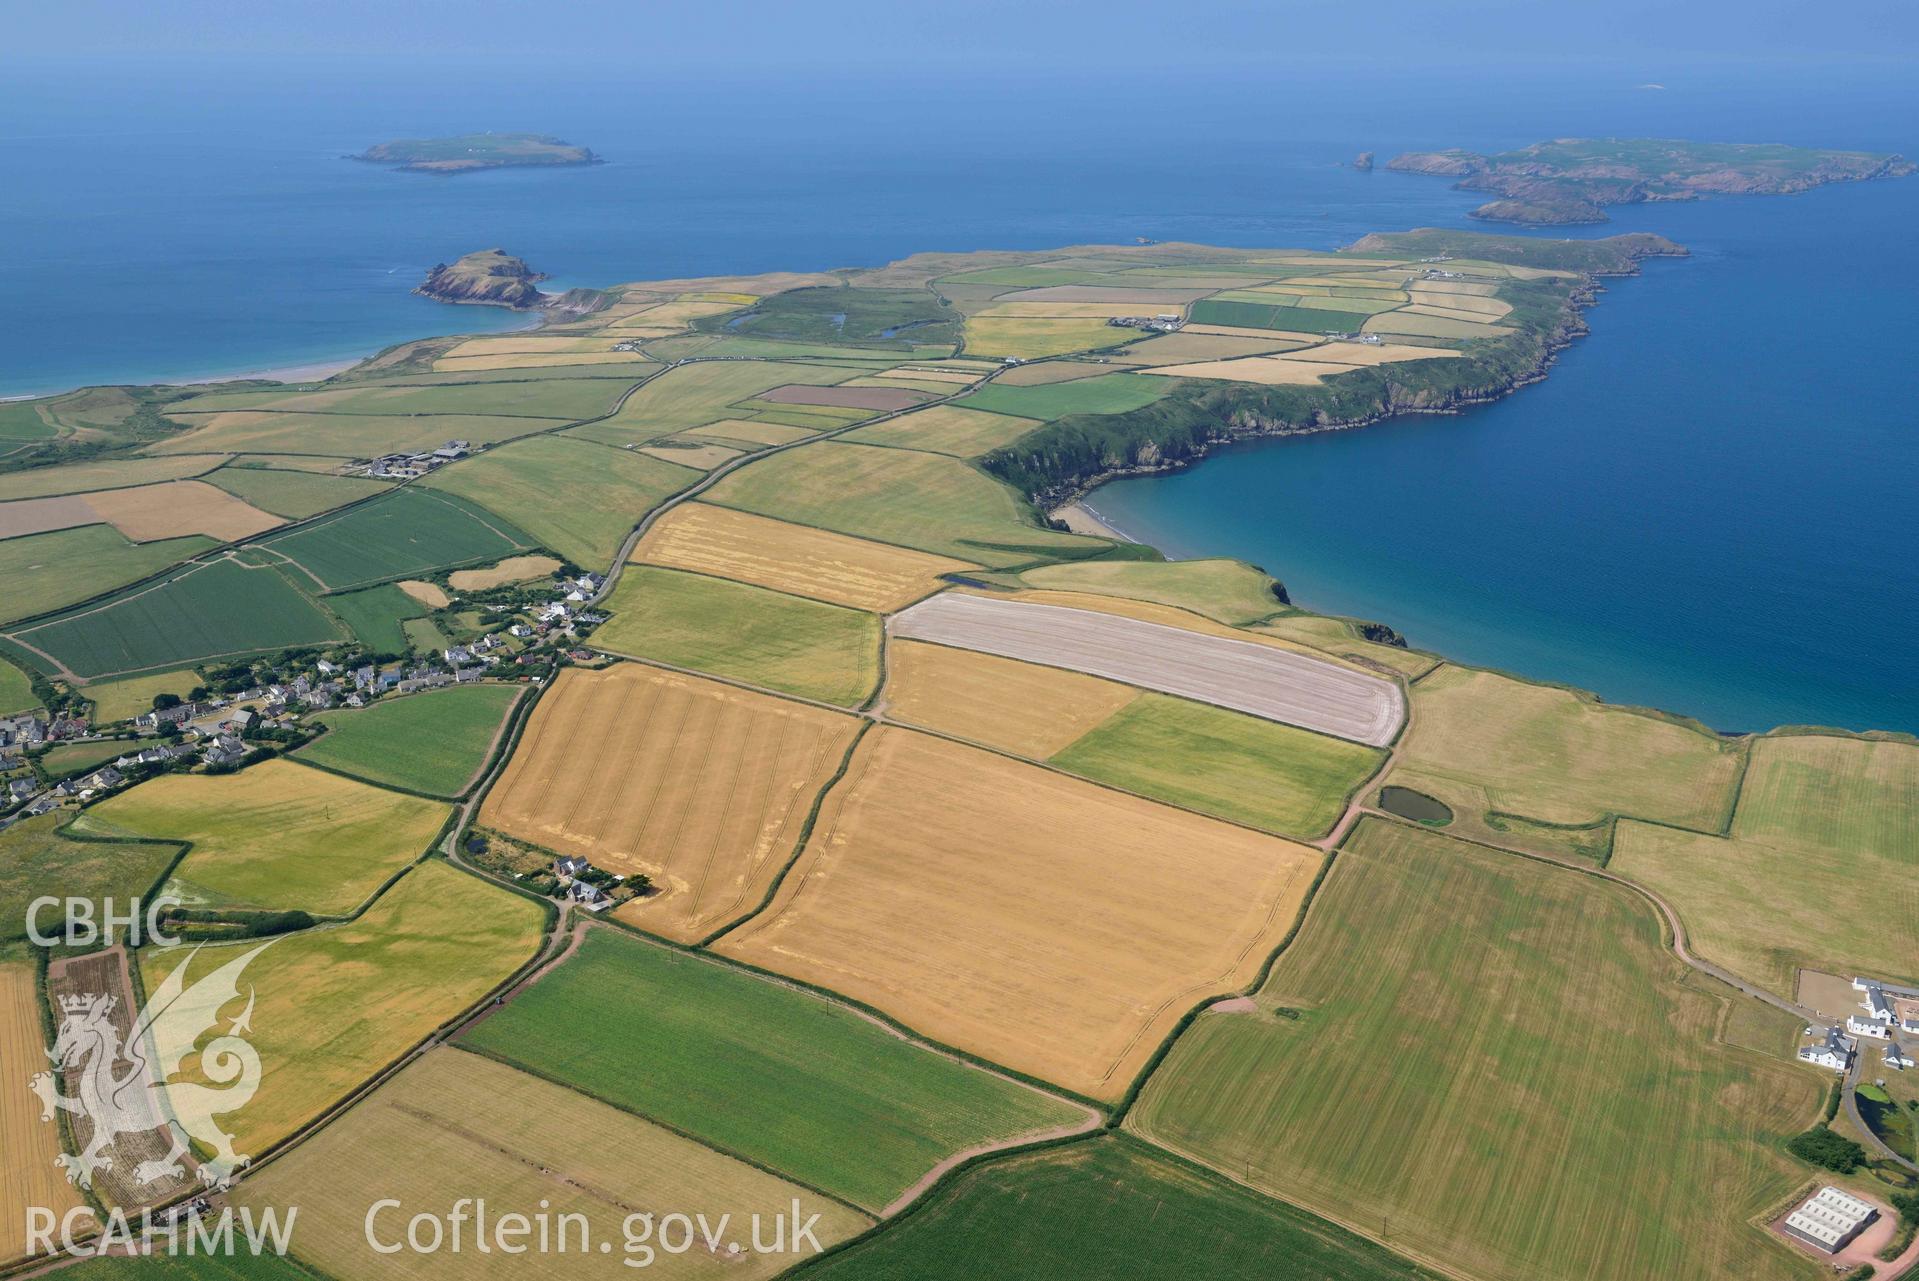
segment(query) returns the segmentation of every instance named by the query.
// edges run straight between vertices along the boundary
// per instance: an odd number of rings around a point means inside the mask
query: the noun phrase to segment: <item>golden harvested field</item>
[[[1454,349],[1383,343],[1373,344],[1340,342],[1327,344],[1291,355],[1280,356],[1275,359],[1310,361],[1356,366],[1369,366],[1415,360],[1457,358],[1464,354]]]
[[[196,480],[178,480],[160,484],[99,492],[85,496],[91,507],[133,542],[146,542],[201,533],[222,541],[237,541],[284,523],[280,517],[260,510],[211,484]]]
[[[395,1060],[439,1026],[464,1012],[533,957],[542,938],[545,917],[541,905],[433,859],[411,870],[358,918],[349,923],[283,935],[269,941],[243,974],[256,996],[250,1039],[261,1057],[263,1079],[249,1105],[219,1118],[241,1153],[256,1154],[304,1125]],[[192,949],[144,949],[138,960],[147,992],[155,990],[177,964],[190,964],[189,983],[261,944],[254,942]]]
[[[437,585],[423,580],[401,580],[396,584],[406,595],[431,609],[442,609],[451,603],[451,599],[446,592]]]
[[[635,327],[658,328],[671,332],[683,331],[692,320],[737,310],[742,304],[736,302],[688,299],[660,303],[609,327],[610,331],[625,331]]]
[[[442,357],[435,360],[434,369],[439,372],[478,371],[512,368],[532,368],[647,363],[648,358],[641,353],[620,351],[568,352],[517,354],[508,353],[462,357]]]
[[[636,451],[664,461],[700,470],[709,470],[740,457],[746,452],[737,448],[716,444],[673,441],[669,439],[658,444],[644,447]]]
[[[1027,317],[994,313],[981,313],[967,318],[964,329],[968,351],[1028,359],[1119,345],[1137,336],[1139,331],[1114,327],[1097,318],[1064,319]]]
[[[936,644],[899,639],[889,647],[885,706],[888,717],[1037,759],[1045,759],[1062,750],[1142,694],[1131,686],[1078,673]]]
[[[819,1212],[816,1234],[823,1247],[865,1229],[873,1220],[853,1209],[592,1098],[468,1051],[441,1047],[426,1055],[300,1149],[246,1181],[235,1199],[245,1206],[300,1206],[299,1256],[330,1275],[364,1281],[431,1281],[473,1278],[512,1281],[655,1275],[679,1281],[721,1277],[757,1281],[791,1266],[793,1255],[754,1252],[747,1223],[758,1214],[771,1241],[771,1221],[799,1201],[802,1219]],[[457,1170],[458,1195],[483,1198],[490,1218],[513,1212],[552,1215],[555,1249],[514,1254],[476,1249],[470,1222],[462,1251],[378,1253],[368,1242],[368,1217],[376,1199],[393,1197],[404,1205],[372,1220],[379,1241],[403,1241],[409,1215],[429,1206],[442,1214],[453,1197],[446,1180]],[[643,1255],[625,1255],[623,1225],[630,1214],[703,1214],[710,1225],[732,1216],[717,1252],[699,1243],[682,1254],[659,1251],[642,1270]],[[578,1226],[581,1215],[592,1233],[583,1247]],[[725,1251],[734,1240],[745,1248],[735,1257]],[[611,1253],[599,1253],[598,1242],[611,1241]]]
[[[1186,364],[1144,369],[1139,372],[1150,375],[1219,380],[1267,385],[1317,385],[1323,377],[1345,372],[1351,367],[1343,364],[1316,363],[1273,356]]]
[[[527,333],[522,334],[469,339],[448,350],[443,358],[450,359],[507,354],[600,352],[609,350],[615,339],[604,336],[577,336],[550,334]]]
[[[896,610],[942,587],[939,575],[977,568],[967,562],[700,503],[686,503],[670,511],[651,527],[634,551],[634,560],[710,574],[841,605],[881,612]]]
[[[1035,420],[941,404],[915,411],[852,431],[843,438],[851,442],[888,445],[925,450],[966,458],[976,457],[1008,444],[1042,425]],[[1109,368],[1096,366],[1088,368],[1088,374],[1111,372]],[[1058,365],[1030,366],[1036,369],[1054,368]]]
[[[555,558],[541,554],[506,558],[489,567],[454,571],[449,576],[449,584],[457,591],[481,591],[511,583],[546,576],[558,570],[561,563]]]
[[[1411,291],[1412,301],[1422,307],[1432,307],[1492,319],[1504,317],[1512,311],[1511,305],[1496,298],[1430,290],[1415,286]]]
[[[1451,338],[1468,338],[1501,336],[1515,331],[1508,327],[1431,314],[1421,309],[1409,307],[1400,310],[1371,317],[1362,326],[1363,332]]]
[[[883,725],[862,739],[846,780],[830,794],[807,848],[768,909],[716,944],[716,950],[870,1003],[935,1039],[1098,1099],[1117,1099],[1193,1004],[1246,985],[1292,926],[1323,857],[1319,851],[1116,792],[975,748]]]
[[[25,1087],[30,1076],[51,1066],[45,1054],[35,966],[30,960],[0,960],[0,1080],[6,1083],[0,1091],[0,1263],[23,1256],[26,1237],[26,1208],[41,1207],[59,1215],[80,1204],[79,1196],[53,1163],[60,1149],[58,1125],[40,1120],[40,1103]]]
[[[35,468],[0,476],[0,501],[97,491],[107,487],[141,485],[203,474],[220,466],[228,460],[225,454],[200,456],[128,459]]]
[[[646,872],[660,891],[620,909],[623,920],[683,941],[697,940],[755,907],[795,847],[804,819],[818,792],[839,766],[859,724],[854,718],[697,678],[628,662],[597,671],[568,669],[538,707],[502,779],[485,800],[481,821],[512,836],[573,854],[620,874]]]
[[[923,381],[962,385],[976,381],[978,377],[976,373],[960,370],[930,368],[923,366],[902,366],[879,371],[873,376],[882,379],[915,382]]]

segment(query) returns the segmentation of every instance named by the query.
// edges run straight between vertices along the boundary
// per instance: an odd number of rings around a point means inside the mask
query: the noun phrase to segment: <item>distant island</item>
[[[1455,189],[1489,193],[1497,198],[1473,210],[1470,216],[1485,220],[1539,226],[1603,223],[1609,221],[1604,207],[1664,200],[1692,200],[1715,195],[1777,195],[1797,193],[1830,183],[1908,176],[1919,168],[1900,155],[1801,148],[1776,144],[1728,144],[1649,139],[1559,139],[1489,156],[1458,149],[1400,154],[1386,165],[1390,170],[1456,177]]]
[[[544,167],[590,165],[604,162],[588,148],[576,146],[554,136],[528,133],[479,133],[447,138],[398,140],[376,145],[348,159],[394,165],[398,170],[446,175],[506,167]]]
[[[573,289],[560,294],[547,294],[536,287],[547,275],[532,270],[524,260],[495,248],[466,254],[451,264],[437,263],[413,292],[418,295],[449,303],[501,306],[516,310],[539,310],[578,315],[590,314],[608,305],[608,296],[594,289]]]

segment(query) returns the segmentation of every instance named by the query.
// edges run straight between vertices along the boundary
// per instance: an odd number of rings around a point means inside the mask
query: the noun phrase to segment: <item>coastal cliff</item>
[[[1669,200],[1690,200],[1723,195],[1790,195],[1832,183],[1909,176],[1919,168],[1900,155],[1808,149],[1769,144],[1713,144],[1641,139],[1561,139],[1491,156],[1458,149],[1405,153],[1387,162],[1389,170],[1457,178],[1455,189],[1487,193],[1495,198],[1469,212],[1476,219],[1534,226],[1594,224],[1609,221],[1605,207]]]
[[[1413,232],[1368,235],[1345,249],[1356,256],[1465,256],[1557,273],[1514,284],[1512,333],[1471,343],[1461,359],[1387,364],[1351,370],[1311,386],[1186,381],[1165,398],[1128,413],[1077,415],[1057,420],[982,458],[982,467],[1026,492],[1042,509],[1051,509],[1116,476],[1170,470],[1190,464],[1222,445],[1262,437],[1362,427],[1402,413],[1448,413],[1498,398],[1543,377],[1559,351],[1587,331],[1581,314],[1594,300],[1602,277],[1634,274],[1647,257],[1685,256],[1687,250],[1662,236],[1638,234],[1586,241],[1559,241],[1424,229]]]
[[[583,316],[606,306],[608,298],[598,290],[574,289],[562,294],[546,294],[536,287],[547,275],[533,271],[523,260],[497,248],[466,254],[452,264],[436,264],[413,293],[448,303],[499,306],[517,310],[537,310]]]

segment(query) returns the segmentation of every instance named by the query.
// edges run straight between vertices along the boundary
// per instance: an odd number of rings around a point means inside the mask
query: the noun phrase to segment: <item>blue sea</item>
[[[1290,65],[1258,77],[1053,75],[882,79],[855,67],[802,76],[676,77],[669,67],[605,72],[359,61],[168,61],[14,64],[0,83],[0,397],[95,383],[199,378],[353,358],[408,337],[519,326],[512,313],[435,305],[407,292],[433,263],[498,244],[552,274],[554,288],[661,277],[876,264],[912,252],[1150,239],[1331,248],[1372,230],[1466,225],[1474,199],[1434,179],[1350,169],[1355,152],[1450,146],[1490,149],[1572,134],[1666,135],[1919,152],[1919,85],[1889,72],[1665,67],[1455,73],[1442,66],[1322,71]],[[1760,199],[1622,209],[1608,230],[1659,230],[1695,253],[1612,285],[1547,382],[1474,412],[1227,450],[1184,473],[1114,483],[1092,502],[1127,531],[1179,555],[1236,555],[1266,566],[1307,606],[1390,622],[1421,647],[1748,730],[1794,721],[1919,731],[1919,416],[1912,408],[1910,346],[1919,321],[1919,179]],[[424,177],[342,160],[376,140],[487,129],[552,131],[608,157],[594,168]]]

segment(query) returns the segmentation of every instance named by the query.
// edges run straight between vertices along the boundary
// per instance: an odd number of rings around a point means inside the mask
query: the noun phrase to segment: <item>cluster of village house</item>
[[[243,738],[252,729],[286,727],[298,713],[342,707],[357,708],[386,693],[405,694],[480,680],[513,656],[510,641],[567,640],[605,618],[586,607],[605,582],[600,574],[585,573],[555,581],[555,598],[528,611],[531,622],[516,622],[505,629],[413,662],[380,667],[369,664],[349,666],[321,658],[310,672],[220,698],[157,709],[133,718],[133,728],[144,734],[166,734],[171,741],[137,749],[87,774],[48,785],[30,772],[9,780],[0,796],[0,823],[45,813],[70,800],[87,801],[126,782],[134,767],[165,767],[195,758],[209,767],[229,767],[243,762],[255,749]],[[0,719],[0,775],[28,768],[25,751],[54,743],[100,740],[86,720],[70,717],[51,719],[29,713]],[[591,655],[575,648],[570,655],[578,660]]]
[[[359,466],[358,470],[369,477],[397,480],[413,480],[445,464],[465,457],[475,449],[470,442],[462,440],[449,440],[435,450],[412,453],[396,453],[384,455]]]
[[[1895,1071],[1915,1066],[1911,1051],[1901,1040],[1903,1034],[1919,1039],[1919,989],[1903,987],[1864,977],[1853,978],[1852,989],[1862,994],[1860,1008],[1864,1014],[1850,1014],[1843,1027],[1836,1024],[1822,1030],[1808,1029],[1816,1039],[1798,1050],[1799,1059],[1839,1072],[1848,1070],[1861,1038],[1886,1042],[1881,1052],[1884,1064]]]

